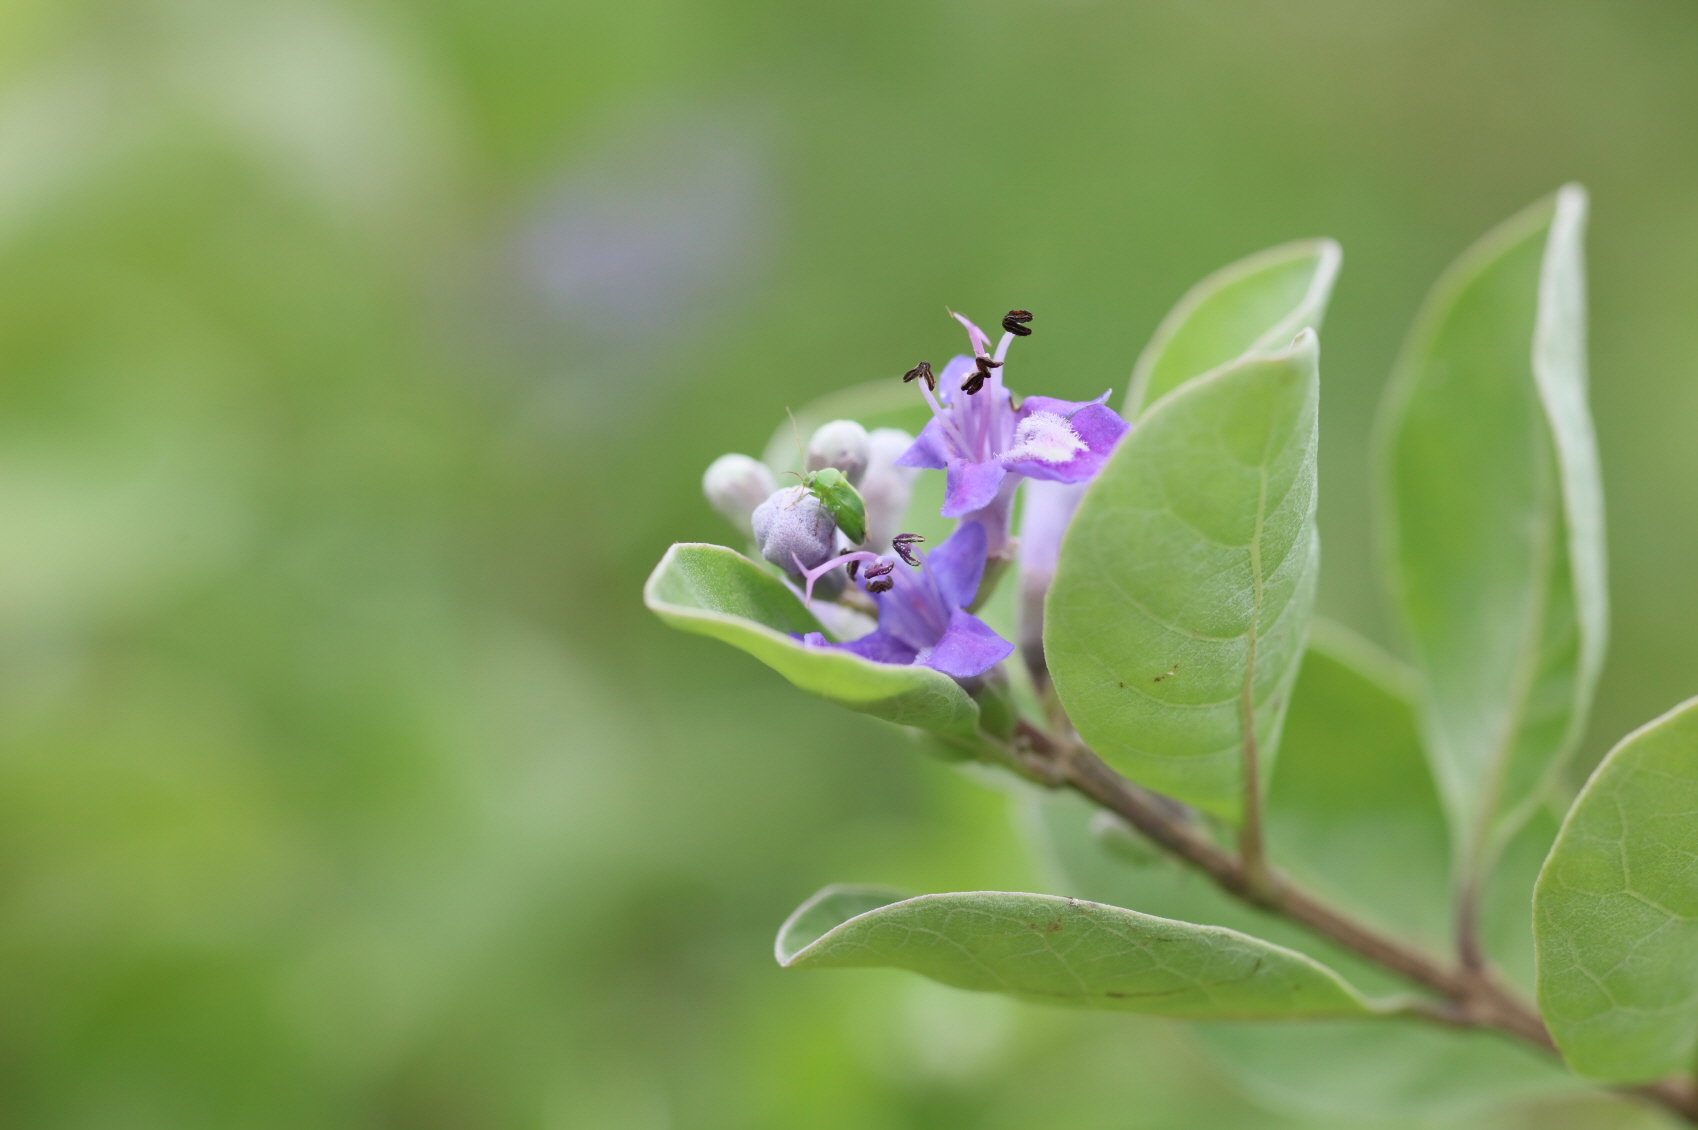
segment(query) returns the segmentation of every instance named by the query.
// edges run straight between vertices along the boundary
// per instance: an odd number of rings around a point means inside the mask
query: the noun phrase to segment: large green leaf
[[[805,647],[789,634],[822,631],[821,626],[783,582],[733,550],[709,544],[681,543],[670,547],[643,588],[645,603],[668,624],[679,629],[716,638],[752,654],[801,689],[852,709],[891,721],[966,738],[974,735],[979,708],[952,678],[928,667],[879,664],[841,650]]]
[[[1429,771],[1424,763],[1412,706],[1412,677],[1407,668],[1361,637],[1329,621],[1317,619],[1292,698],[1282,741],[1280,773],[1269,789],[1268,847],[1279,865],[1312,890],[1390,933],[1442,953],[1452,941],[1448,848],[1444,821]]]
[[[1194,286],[1167,315],[1136,363],[1124,404],[1124,415],[1129,421],[1184,381],[1231,362],[1249,352],[1265,352],[1285,346],[1304,327],[1319,330],[1341,261],[1341,250],[1333,240],[1302,240],[1267,249],[1218,270]]]
[[[1489,1031],[1449,1030],[1406,1017],[1314,1023],[1197,1024],[1192,1035],[1249,1092],[1268,1105],[1300,1116],[1371,1120],[1373,1125],[1419,1126],[1454,1125],[1452,1119],[1468,1119],[1467,1126],[1478,1128],[1540,1124],[1504,1117],[1506,1107],[1538,1100],[1548,1105],[1557,1096],[1589,1093],[1594,1088],[1562,1069],[1556,1059]]]
[[[1604,653],[1607,616],[1601,492],[1586,394],[1582,236],[1586,207],[1584,192],[1573,185],[1501,225],[1462,257],[1435,286],[1389,385],[1380,434],[1384,553],[1389,585],[1423,684],[1422,729],[1457,843],[1464,879],[1475,875],[1541,800],[1543,790],[1582,732]]]
[[[1049,895],[984,892],[928,895],[872,907],[881,895],[861,889],[828,888],[800,908],[781,931],[776,953],[786,968],[885,966],[906,969],[956,987],[1004,993],[1036,1001],[1175,1017],[1254,1018],[1373,1016],[1374,1009],[1335,973],[1306,956],[1229,929],[1183,923],[1095,903]]]
[[[1276,863],[1348,911],[1438,954],[1448,948],[1453,934],[1446,823],[1417,738],[1411,671],[1354,633],[1317,618],[1293,693],[1276,777],[1268,797],[1268,845]],[[1200,1025],[1194,1036],[1238,1077],[1265,1099],[1304,1115],[1342,1114],[1363,1119],[1448,1115],[1526,1096],[1572,1090],[1576,1082],[1551,1059],[1493,1035],[1449,1031],[1404,1017],[1364,1021]],[[1286,922],[1253,911],[1173,862],[1130,867],[1092,841],[1090,809],[1062,794],[1034,796],[1032,826],[1043,835],[1043,853],[1059,870],[1057,891],[1173,917],[1234,927],[1311,955],[1370,993],[1407,987]],[[1527,903],[1541,847],[1533,843],[1531,866],[1501,868],[1485,909],[1488,948],[1496,961],[1517,973],[1530,963]]]
[[[1136,782],[1231,819],[1242,810],[1244,749],[1251,734],[1259,747],[1263,782],[1269,778],[1290,688],[1303,652],[1319,560],[1315,527],[1318,351],[1315,334],[1306,330],[1283,352],[1248,357],[1185,384],[1156,403],[1120,445],[1085,496],[1065,537],[1046,606],[1045,653],[1061,699],[1081,734],[1104,759]]]
[[[1538,999],[1549,1029],[1570,1064],[1584,1076],[1620,1082],[1647,1081],[1691,1066],[1698,1053],[1698,701],[1695,697],[1628,736],[1600,764],[1569,813],[1541,873],[1534,898]]]

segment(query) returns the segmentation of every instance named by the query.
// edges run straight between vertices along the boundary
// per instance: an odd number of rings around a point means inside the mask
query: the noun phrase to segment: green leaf
[[[1583,730],[1604,652],[1607,617],[1601,488],[1586,395],[1583,240],[1585,192],[1572,185],[1506,222],[1465,254],[1435,285],[1389,384],[1379,434],[1384,548],[1388,580],[1423,687],[1423,733],[1452,826],[1464,879],[1484,872],[1495,852],[1542,800],[1545,789]]]
[[[1244,740],[1253,733],[1265,782],[1269,779],[1289,692],[1303,652],[1319,560],[1315,526],[1318,344],[1307,330],[1285,352],[1252,356],[1188,382],[1156,403],[1116,450],[1084,498],[1065,537],[1046,608],[1045,651],[1061,699],[1084,739],[1117,770],[1144,785],[1230,819],[1242,811]]]
[[[730,548],[700,543],[679,543],[669,549],[643,588],[646,605],[674,628],[719,639],[752,654],[802,690],[889,721],[970,739],[975,734],[978,707],[953,679],[928,667],[879,664],[840,650],[805,647],[789,634],[822,631],[821,625],[784,583]]]
[[[1446,823],[1417,737],[1412,672],[1372,644],[1317,617],[1295,687],[1281,745],[1280,771],[1269,789],[1267,823],[1270,852],[1280,866],[1339,906],[1437,954],[1447,951],[1453,935]],[[1387,1018],[1370,1021],[1199,1025],[1193,1036],[1258,1096],[1302,1116],[1345,1115],[1361,1119],[1439,1117],[1532,1095],[1572,1089],[1575,1080],[1551,1059],[1498,1037],[1442,1030],[1415,1019]],[[1066,795],[1033,794],[1034,826],[1044,837],[1041,854],[1064,871],[1054,890],[1171,917],[1230,926],[1309,954],[1369,993],[1394,992],[1404,986],[1308,933],[1237,903],[1175,862],[1130,867],[1092,841],[1090,808]],[[1484,908],[1487,948],[1495,960],[1515,971],[1529,963],[1531,946],[1527,910],[1533,875],[1514,868],[1500,868]]]
[[[1448,844],[1444,819],[1420,748],[1408,688],[1410,672],[1380,649],[1338,625],[1316,618],[1295,686],[1281,744],[1280,769],[1268,792],[1266,821],[1270,852],[1280,867],[1330,900],[1386,930],[1441,952],[1451,944]],[[1041,800],[1050,851],[1066,872],[1065,892],[1167,916],[1232,926],[1298,948],[1342,970],[1355,958],[1327,948],[1311,935],[1246,907],[1174,863],[1148,869],[1122,867],[1083,833],[1092,808],[1063,796],[1044,794]],[[1345,971],[1352,980],[1371,988],[1375,973],[1364,967]]]
[[[1538,880],[1533,904],[1539,1005],[1555,1041],[1574,1070],[1592,1078],[1620,1082],[1648,1081],[1691,1066],[1698,1053],[1698,701],[1695,697],[1627,736],[1602,761],[1568,814]]]
[[[1412,672],[1376,646],[1333,622],[1315,621],[1283,732],[1280,772],[1270,788],[1267,821],[1270,853],[1278,864],[1305,885],[1389,933],[1441,953],[1453,943],[1446,828],[1431,776],[1424,762],[1414,715]]]
[[[1265,352],[1284,347],[1304,327],[1319,330],[1343,254],[1333,240],[1319,239],[1293,242],[1262,251],[1218,270],[1194,286],[1167,315],[1135,365],[1124,406],[1124,418],[1135,421],[1140,412],[1189,379],[1233,361],[1249,352]]]
[[[903,968],[960,988],[999,992],[1030,1000],[1173,1017],[1264,1018],[1373,1016],[1374,1009],[1335,973],[1301,954],[1225,928],[1187,924],[1109,906],[1049,895],[988,892],[927,895],[860,910],[880,893],[847,898],[842,888],[828,888],[800,908],[780,932],[779,962],[788,968],[879,966]],[[834,916],[841,920],[808,940]]]
[[[1446,1124],[1452,1119],[1477,1116],[1508,1104],[1591,1090],[1549,1056],[1490,1032],[1445,1030],[1414,1019],[1340,1020],[1328,1023],[1205,1024],[1196,1026],[1193,1036],[1255,1097],[1273,1107],[1300,1116],[1334,1119],[1395,1120],[1396,1126]],[[1520,1120],[1493,1119],[1468,1123],[1469,1127],[1523,1125]]]
[[[797,955],[832,930],[853,918],[884,906],[903,901],[911,896],[890,888],[866,885],[834,884],[819,891],[793,912],[782,926],[775,944],[775,957],[780,965],[788,967]]]

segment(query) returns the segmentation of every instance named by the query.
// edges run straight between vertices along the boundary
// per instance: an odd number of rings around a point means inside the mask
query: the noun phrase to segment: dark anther
[[[925,540],[922,536],[911,533],[901,533],[892,539],[892,547],[905,563],[912,567],[918,567],[920,563],[913,554],[913,546],[917,543],[921,543]]]
[[[894,562],[880,560],[868,565],[865,570],[866,575],[869,579],[883,577],[891,573],[895,566]]]
[[[904,383],[909,383],[917,379],[924,380],[929,390],[935,392],[936,386],[936,378],[928,361],[921,360],[917,366],[907,372],[903,378]]]
[[[894,580],[888,577],[885,577],[869,581],[866,586],[867,593],[882,593],[891,590],[894,586]]]
[[[1033,316],[1029,311],[1021,310],[1010,310],[1002,320],[1002,326],[1005,331],[1019,337],[1030,336],[1033,331],[1025,324],[1033,321]]]
[[[860,563],[858,559],[849,562],[846,568],[847,575],[851,581],[855,580],[858,568]],[[852,550],[844,549],[839,552],[839,557],[849,554]]]
[[[972,396],[981,390],[986,380],[992,375],[991,370],[1002,366],[1003,363],[981,356],[975,358],[977,368],[961,386],[961,390]]]

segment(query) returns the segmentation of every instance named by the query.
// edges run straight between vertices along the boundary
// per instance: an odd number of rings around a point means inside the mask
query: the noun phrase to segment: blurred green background
[[[1593,388],[1610,503],[1615,643],[1585,757],[1698,688],[1698,9],[1687,0],[1219,0],[886,0],[850,5],[694,0],[5,0],[0,18],[0,1124],[36,1128],[605,1128],[1294,1127],[1314,1124],[1252,1106],[1176,1026],[1033,1010],[885,973],[780,974],[769,945],[787,911],[830,880],[944,890],[1041,886],[1002,796],[916,754],[893,731],[804,697],[741,653],[665,630],[640,606],[640,582],[669,541],[731,537],[698,496],[699,472],[723,450],[757,451],[786,407],[960,348],[945,305],[988,319],[1014,305],[1038,312],[1017,385],[1069,397],[1117,387],[1167,306],[1206,271],[1271,243],[1318,234],[1342,241],[1346,265],[1323,337],[1323,611],[1384,640],[1367,551],[1366,442],[1379,389],[1420,296],[1446,263],[1496,221],[1570,178],[1593,189]],[[1618,1125],[1626,1107],[1564,1112],[1574,1125]],[[1537,1110],[1492,1124],[1557,1126]]]

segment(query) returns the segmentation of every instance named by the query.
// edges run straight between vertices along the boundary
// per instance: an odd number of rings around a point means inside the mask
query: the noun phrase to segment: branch
[[[1026,764],[1046,785],[1069,787],[1119,816],[1175,856],[1210,876],[1221,889],[1245,902],[1297,922],[1314,933],[1441,996],[1444,1002],[1415,1012],[1425,1018],[1452,1026],[1489,1028],[1511,1036],[1555,1056],[1556,1048],[1537,1011],[1482,967],[1445,965],[1420,949],[1383,934],[1300,887],[1287,876],[1264,862],[1260,875],[1252,874],[1238,855],[1218,845],[1165,798],[1125,779],[1077,740],[1059,740],[1022,720],[1016,735],[1033,754]],[[1698,1093],[1690,1080],[1679,1078],[1618,1090],[1661,1106],[1691,1123],[1698,1124]]]

